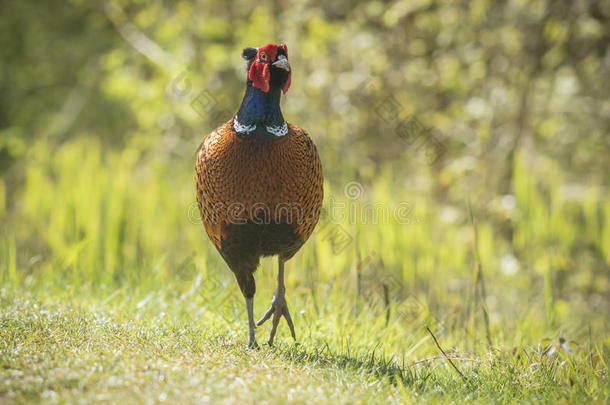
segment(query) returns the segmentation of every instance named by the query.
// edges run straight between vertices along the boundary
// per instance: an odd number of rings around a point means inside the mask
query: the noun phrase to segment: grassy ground
[[[601,403],[608,401],[607,360],[599,348],[551,342],[545,347],[504,349],[496,347],[477,355],[451,350],[448,354],[464,376],[464,380],[440,355],[404,363],[405,359],[389,358],[380,350],[362,348],[332,347],[321,341],[305,339],[301,345],[293,345],[288,339],[273,348],[264,347],[257,352],[244,349],[244,328],[239,326],[218,328],[218,322],[198,321],[180,314],[185,298],[166,301],[170,312],[160,312],[158,304],[115,302],[116,297],[106,300],[47,297],[41,298],[3,290],[1,296],[0,399],[9,403],[35,401],[64,402],[100,400],[112,402],[183,402],[218,401],[251,403],[272,402],[321,403],[331,401],[338,403],[481,402],[556,402],[562,399],[575,403],[594,401]],[[431,338],[420,342],[425,346],[433,346]]]
[[[45,143],[31,146],[20,187],[0,180],[0,402],[90,402],[93,398],[114,402],[200,402],[381,402],[610,402],[608,316],[610,284],[610,199],[595,186],[572,193],[556,164],[517,154],[512,197],[469,193],[474,219],[470,221],[468,205],[440,202],[429,183],[405,183],[388,168],[369,182],[327,182],[326,212],[309,243],[287,264],[287,298],[296,325],[299,344],[295,346],[281,323],[276,347],[247,352],[245,312],[239,289],[198,222],[193,197],[193,161],[150,151],[145,155],[129,147],[111,153],[93,141],[70,141],[49,154]],[[258,273],[254,314],[261,316],[275,289],[275,262],[265,259]],[[269,324],[258,330],[259,344],[266,340]],[[424,325],[428,325],[447,355],[443,355]],[[374,206],[379,217],[359,215]],[[426,179],[428,167],[423,165],[417,179]],[[332,177],[350,180],[346,173]]]

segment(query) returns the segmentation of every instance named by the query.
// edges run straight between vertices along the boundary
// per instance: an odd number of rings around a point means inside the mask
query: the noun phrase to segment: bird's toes
[[[294,325],[290,314],[287,306],[286,306],[283,314],[286,320],[290,330],[292,336],[295,341],[296,339],[296,337]]]
[[[256,323],[257,326],[260,326],[272,316],[275,310],[275,308],[272,304],[271,306],[266,312]]]

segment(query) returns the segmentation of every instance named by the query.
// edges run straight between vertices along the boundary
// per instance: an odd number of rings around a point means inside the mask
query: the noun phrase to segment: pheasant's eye
[[[266,53],[262,52],[260,55],[260,60],[265,62],[266,60],[267,62],[267,57]]]

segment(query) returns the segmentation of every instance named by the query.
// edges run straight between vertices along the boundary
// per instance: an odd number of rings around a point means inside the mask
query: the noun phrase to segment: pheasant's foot
[[[292,337],[296,340],[296,337],[294,327],[288,308],[285,298],[284,292],[277,291],[271,301],[271,306],[260,320],[255,324],[258,326],[262,325],[266,321],[273,315],[272,326],[268,342],[269,346],[273,345],[273,341],[275,336],[280,319],[283,316],[286,320],[290,329]]]
[[[248,342],[247,348],[250,349],[259,349],[259,346],[255,339],[251,338],[250,338]]]

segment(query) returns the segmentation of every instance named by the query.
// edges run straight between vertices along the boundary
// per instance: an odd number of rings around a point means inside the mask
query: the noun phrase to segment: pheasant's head
[[[247,48],[243,50],[242,57],[248,61],[247,67],[248,71],[248,80],[251,81],[253,86],[264,92],[268,92],[272,88],[281,88],[285,94],[290,86],[291,78],[291,68],[288,59],[287,48],[286,44],[276,44],[271,43],[259,48]]]

